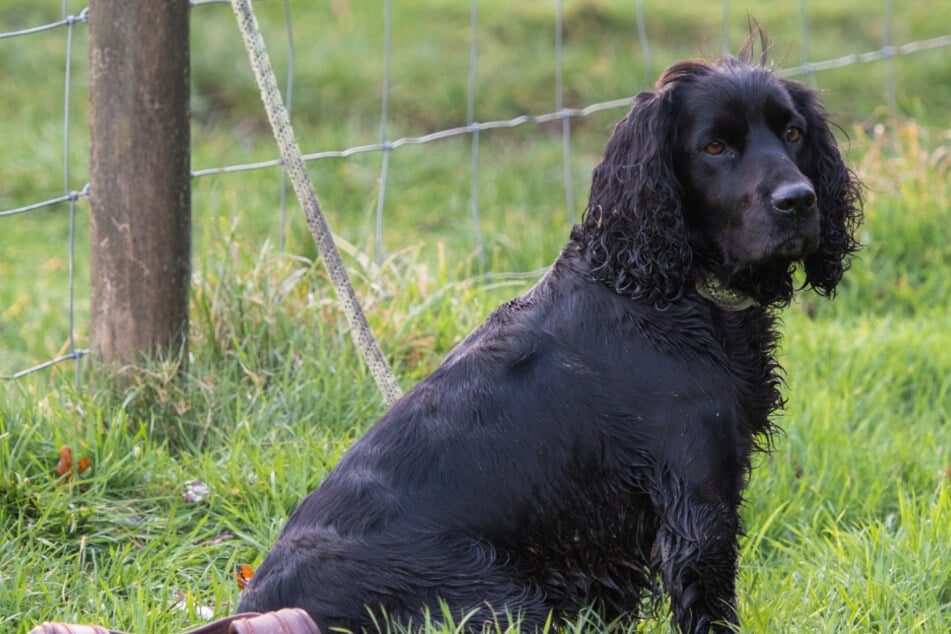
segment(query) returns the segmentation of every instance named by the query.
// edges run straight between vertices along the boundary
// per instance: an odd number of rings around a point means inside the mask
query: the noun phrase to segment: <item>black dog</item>
[[[860,185],[844,164],[814,91],[774,75],[745,48],[740,58],[674,64],[659,78],[655,91],[637,95],[630,113],[618,125],[594,174],[586,215],[545,277],[527,293],[499,308],[357,442],[320,486],[296,510],[240,600],[241,611],[301,606],[324,628],[377,629],[370,612],[419,624],[427,610],[439,620],[442,601],[455,620],[469,614],[472,630],[493,621],[537,630],[551,613],[565,616],[591,604],[606,618],[637,616],[648,594],[658,595],[658,579],[670,597],[673,621],[682,632],[727,631],[736,623],[735,582],[740,521],[738,513],[754,450],[769,446],[772,414],[783,406],[781,369],[775,358],[777,311],[791,301],[794,269],[801,263],[804,286],[831,298],[858,244],[853,234],[861,219]]]

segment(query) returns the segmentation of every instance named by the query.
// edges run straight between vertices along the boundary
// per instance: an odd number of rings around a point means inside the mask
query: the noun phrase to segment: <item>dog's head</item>
[[[594,174],[590,199],[583,223],[575,230],[575,238],[588,246],[597,274],[619,292],[662,304],[680,296],[685,288],[711,280],[763,305],[788,303],[793,293],[792,272],[799,261],[805,270],[805,285],[831,297],[858,244],[854,233],[861,219],[861,188],[845,164],[815,92],[797,83],[777,77],[762,64],[752,64],[747,59],[730,57],[711,63],[689,61],[673,65],[662,74],[653,91],[637,95],[630,113],[619,123]]]

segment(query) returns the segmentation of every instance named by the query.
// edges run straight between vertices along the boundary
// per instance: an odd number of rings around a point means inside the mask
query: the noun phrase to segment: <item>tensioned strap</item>
[[[302,207],[319,252],[328,272],[351,329],[351,333],[387,403],[391,404],[401,396],[402,392],[371,330],[357,298],[320,206],[294,134],[260,31],[249,0],[231,0],[261,94],[264,105],[288,175]]]

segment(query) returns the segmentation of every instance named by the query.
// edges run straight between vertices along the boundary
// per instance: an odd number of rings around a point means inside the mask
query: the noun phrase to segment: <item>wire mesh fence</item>
[[[393,0],[387,0],[381,5],[383,32],[379,34],[383,53],[377,142],[333,148],[322,148],[302,155],[307,162],[349,158],[365,154],[380,155],[373,229],[376,257],[382,261],[384,254],[383,236],[387,220],[388,187],[393,154],[410,146],[422,146],[455,138],[469,137],[469,163],[457,168],[468,173],[468,206],[473,248],[484,270],[484,243],[478,184],[480,169],[486,159],[479,153],[487,133],[529,126],[556,130],[561,139],[562,181],[568,223],[574,222],[575,185],[572,167],[575,161],[573,122],[601,112],[628,108],[632,97],[623,94],[609,100],[594,100],[580,107],[569,107],[566,93],[572,79],[567,75],[565,61],[570,42],[564,37],[576,15],[563,0],[557,0],[550,9],[550,54],[554,69],[550,109],[506,118],[477,110],[479,91],[487,89],[479,83],[481,9],[477,0],[471,0],[468,9],[468,40],[457,44],[469,56],[465,87],[465,119],[457,125],[411,136],[396,136],[391,121],[391,93],[395,46],[392,35],[395,6]],[[0,339],[0,379],[15,380],[57,364],[73,362],[75,381],[80,382],[81,359],[90,352],[76,344],[87,325],[77,322],[76,295],[86,293],[76,283],[77,250],[89,247],[77,244],[77,223],[83,223],[84,202],[89,198],[90,185],[74,186],[87,175],[77,173],[71,139],[76,136],[72,105],[86,97],[74,89],[75,32],[88,27],[88,8],[70,12],[64,0],[56,20],[0,32],[0,47],[48,46],[51,34],[65,34],[61,121],[63,188],[59,195],[34,201],[23,195],[5,195],[0,188],[0,235],[15,236],[24,217],[45,213],[68,216],[69,231],[61,247],[67,264],[62,286],[64,299],[60,308],[68,324],[62,347],[39,358],[33,351],[35,362],[22,364],[23,355],[4,355]],[[875,20],[880,46],[825,59],[810,59],[813,24],[808,0],[800,0],[799,64],[776,71],[783,76],[800,78],[816,87],[821,72],[857,65],[881,63],[884,103],[894,111],[898,102],[894,60],[920,52],[951,47],[951,33],[894,43],[893,24],[902,11],[885,2]],[[287,184],[280,158],[192,169],[193,179],[264,169],[280,169],[280,245],[283,250],[287,228]],[[645,78],[655,75],[655,36],[649,25],[650,9],[640,0],[625,6],[637,28],[630,45],[638,51]],[[283,26],[287,72],[283,90],[286,109],[291,110],[296,70],[302,65],[295,50],[295,13],[304,9],[282,0]],[[729,36],[730,2],[722,0],[721,47],[723,54],[731,51]],[[215,11],[212,5],[227,5],[229,0],[191,0],[192,11]],[[223,10],[217,18],[233,38],[240,39],[230,15]],[[3,284],[29,286],[30,280],[8,279]],[[683,57],[695,55],[697,50],[683,50]]]
[[[77,383],[80,377],[80,364],[82,357],[88,354],[88,350],[76,347],[75,300],[76,287],[74,274],[75,269],[77,202],[88,198],[89,190],[88,183],[78,190],[71,190],[70,131],[72,123],[71,116],[73,41],[74,30],[85,24],[88,18],[88,8],[73,14],[68,13],[65,0],[61,9],[61,20],[28,28],[0,33],[0,40],[38,36],[54,30],[66,29],[64,79],[64,99],[62,125],[63,153],[63,195],[10,209],[0,211],[0,221],[5,223],[16,222],[16,215],[34,213],[54,207],[58,212],[65,204],[69,225],[68,241],[63,246],[67,253],[67,277],[65,281],[67,300],[64,309],[68,316],[68,328],[64,354],[58,354],[49,359],[28,367],[14,370],[10,374],[3,373],[7,368],[0,368],[0,379],[16,379],[57,364],[72,361],[74,365],[74,376]]]

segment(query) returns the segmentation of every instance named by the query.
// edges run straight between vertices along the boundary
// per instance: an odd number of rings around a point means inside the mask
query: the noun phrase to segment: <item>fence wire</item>
[[[65,65],[64,74],[63,143],[63,171],[64,195],[55,198],[0,212],[0,219],[15,215],[34,212],[68,203],[69,232],[67,243],[67,305],[68,327],[66,348],[67,352],[42,363],[8,374],[0,374],[0,380],[17,379],[58,364],[70,361],[74,361],[74,383],[79,384],[82,357],[88,354],[88,350],[77,348],[75,333],[75,287],[76,205],[78,200],[89,198],[89,183],[78,191],[71,190],[70,155],[70,132],[71,126],[70,111],[72,76],[73,32],[76,25],[88,23],[88,7],[74,15],[68,14],[65,0],[62,4],[62,18],[55,22],[30,28],[0,34],[0,40],[43,33],[62,28],[66,29]]]
[[[484,245],[479,208],[478,190],[479,176],[479,134],[476,130],[471,137],[469,193],[469,203],[477,258],[480,271],[486,272]],[[470,40],[467,97],[466,124],[472,126],[475,122],[475,103],[477,79],[478,57],[478,0],[471,0],[470,9]]]
[[[540,114],[524,114],[508,119],[478,121],[475,110],[478,60],[478,0],[471,0],[469,59],[466,124],[422,135],[388,139],[388,129],[392,50],[391,35],[392,1],[384,0],[384,64],[379,139],[377,143],[303,154],[304,161],[346,158],[365,153],[381,152],[381,161],[376,210],[375,239],[377,258],[384,257],[382,239],[390,154],[405,146],[427,144],[466,135],[471,139],[469,202],[474,240],[481,268],[485,271],[478,193],[480,135],[484,132],[557,122],[561,125],[564,193],[570,222],[574,222],[574,193],[572,173],[572,119],[588,117],[599,112],[630,107],[631,96],[593,103],[580,108],[566,108],[564,100],[564,41],[565,19],[564,0],[557,0],[552,51],[555,74],[554,111]],[[70,146],[73,37],[74,29],[88,24],[88,7],[75,14],[67,13],[67,1],[62,0],[61,19],[31,27],[0,33],[0,41],[33,36],[66,29],[63,122],[63,172],[64,194],[0,212],[0,222],[16,222],[15,217],[65,205],[69,220],[69,235],[65,248],[67,255],[68,326],[66,352],[32,366],[0,375],[0,380],[18,379],[69,360],[75,362],[75,382],[80,379],[80,361],[89,351],[75,346],[75,264],[77,204],[89,197],[89,183],[77,190],[71,188]],[[877,49],[819,61],[809,61],[809,22],[807,14],[808,0],[800,0],[801,56],[799,66],[778,70],[777,74],[786,77],[802,77],[815,88],[817,73],[852,65],[885,62],[886,103],[893,111],[897,103],[894,58],[951,46],[951,34],[892,45],[893,1],[885,0],[881,46]],[[286,172],[280,159],[195,169],[191,175],[196,178],[281,167],[281,248],[285,245],[287,189]],[[283,0],[288,63],[284,100],[287,110],[291,109],[295,64],[293,22],[289,0]],[[646,85],[654,73],[643,0],[637,0],[634,7],[638,41],[642,52]],[[722,0],[722,46],[725,54],[731,50],[728,35],[729,0]],[[189,0],[193,9],[207,5],[229,4],[229,0]]]

